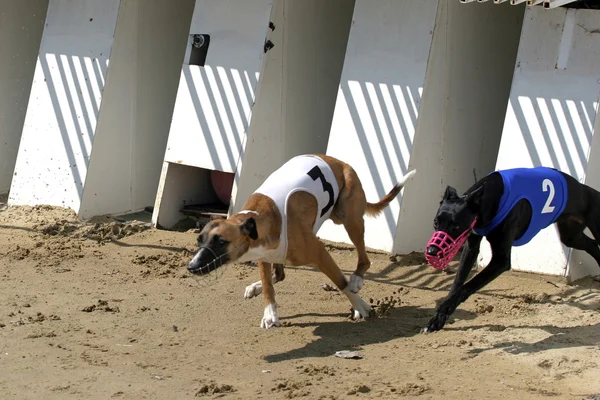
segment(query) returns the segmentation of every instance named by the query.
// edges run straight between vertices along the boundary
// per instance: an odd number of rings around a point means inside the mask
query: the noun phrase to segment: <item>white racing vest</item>
[[[339,189],[334,173],[326,162],[320,157],[313,155],[301,155],[293,158],[281,166],[278,170],[274,171],[254,193],[262,194],[272,199],[280,212],[282,222],[279,246],[275,249],[266,251],[265,256],[261,258],[265,262],[285,264],[286,260],[288,244],[287,227],[287,204],[290,197],[294,192],[303,191],[313,194],[318,204],[316,219],[313,228],[313,232],[317,233],[322,224],[329,218],[339,195]]]

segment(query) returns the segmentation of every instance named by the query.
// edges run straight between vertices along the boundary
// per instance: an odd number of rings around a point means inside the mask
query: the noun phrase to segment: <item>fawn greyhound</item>
[[[295,156],[270,175],[258,189],[248,198],[241,211],[225,219],[211,221],[202,230],[198,238],[199,250],[187,267],[192,274],[207,274],[223,265],[233,262],[258,261],[261,280],[246,287],[244,298],[252,298],[262,292],[266,305],[260,327],[267,328],[280,325],[277,309],[273,284],[281,281],[285,277],[283,265],[311,265],[316,267],[328,277],[350,301],[354,319],[366,318],[372,308],[357,294],[363,284],[363,278],[370,266],[364,243],[364,224],[363,215],[375,216],[382,212],[399,193],[406,182],[413,177],[416,171],[408,172],[399,183],[376,204],[367,202],[361,183],[354,169],[348,164],[329,156],[317,154]],[[326,219],[330,219],[336,224],[343,224],[358,253],[357,267],[348,281],[316,235],[318,230]]]

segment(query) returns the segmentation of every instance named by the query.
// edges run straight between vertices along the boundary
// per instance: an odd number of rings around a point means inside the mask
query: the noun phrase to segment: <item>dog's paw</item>
[[[277,315],[277,306],[274,304],[270,304],[265,307],[263,318],[261,322],[260,327],[264,329],[268,329],[274,326],[280,326],[281,324]]]
[[[353,319],[356,320],[364,319],[369,317],[371,312],[371,306],[367,303],[361,298],[359,298],[359,303],[355,306],[354,304],[353,307]]]
[[[348,290],[353,293],[358,293],[363,286],[363,278],[355,274],[351,274],[350,280],[348,284]]]
[[[433,318],[432,318],[426,327],[422,329],[421,333],[427,334],[432,333],[438,331],[442,329],[444,324],[440,322],[437,316]]]
[[[433,318],[429,322],[427,326],[423,329],[423,333],[430,333],[441,330],[444,327],[449,315],[441,306],[442,310],[438,310]]]
[[[250,299],[262,293],[262,284],[261,280],[247,286],[245,290],[244,297],[246,299]]]
[[[348,287],[347,287],[342,291],[348,298],[351,304],[352,308],[352,318],[355,320],[366,318],[370,316],[371,310],[371,306],[366,302],[358,295],[356,293],[352,293]]]

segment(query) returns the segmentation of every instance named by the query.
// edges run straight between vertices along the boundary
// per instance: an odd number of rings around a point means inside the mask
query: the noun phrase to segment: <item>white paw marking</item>
[[[262,292],[262,284],[261,280],[247,286],[245,290],[244,297],[246,299],[250,299],[258,295]]]
[[[355,274],[352,274],[349,282],[348,285],[349,290],[353,293],[358,293],[363,286],[363,278]]]
[[[263,317],[261,322],[260,327],[264,329],[268,329],[274,326],[280,326],[281,324],[277,315],[277,308],[276,304],[268,304],[265,308]]]
[[[353,319],[357,320],[360,319],[369,317],[371,310],[371,306],[366,302],[358,295],[350,291],[348,286],[342,291],[348,298],[352,306],[353,310]]]

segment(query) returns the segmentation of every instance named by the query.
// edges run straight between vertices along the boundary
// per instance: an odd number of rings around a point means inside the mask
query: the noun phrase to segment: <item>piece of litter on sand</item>
[[[271,370],[262,370],[262,373],[271,373]]]
[[[342,351],[336,351],[334,355],[335,356],[340,358],[351,359],[362,359],[362,357],[359,353],[358,351],[354,351],[344,350]]]
[[[325,283],[321,284],[322,289],[326,291],[330,291],[337,292],[338,290],[337,288],[332,285],[328,283]]]

